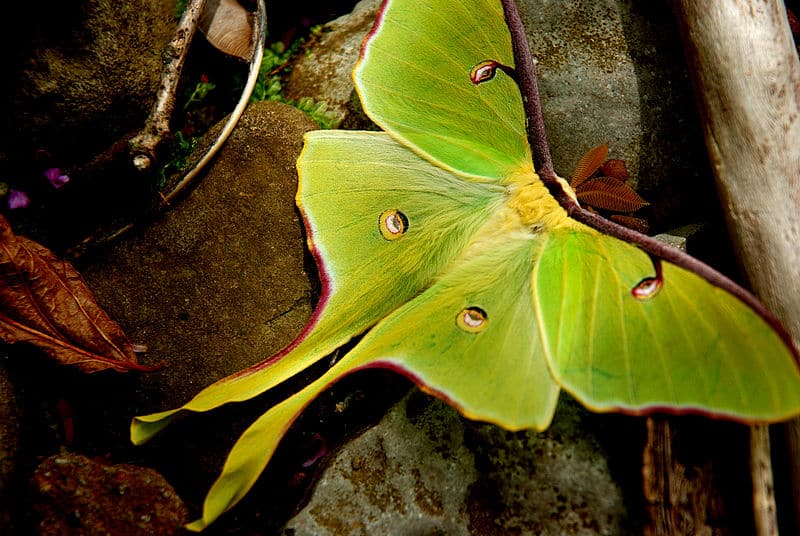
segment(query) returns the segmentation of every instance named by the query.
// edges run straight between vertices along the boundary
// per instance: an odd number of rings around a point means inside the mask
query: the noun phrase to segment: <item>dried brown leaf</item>
[[[135,370],[152,370],[152,368],[138,364],[133,345],[120,328],[99,306],[84,281],[71,264],[58,258],[50,251],[34,241],[15,235],[5,218],[0,215],[0,338],[9,344],[24,343],[34,345],[50,357],[63,364],[73,365],[85,372],[93,372],[110,368],[120,371]]]
[[[600,171],[601,175],[613,178],[625,182],[629,177],[625,161],[618,159],[608,159],[600,167]]]
[[[608,150],[607,144],[602,144],[591,149],[583,155],[577,164],[570,180],[570,184],[574,190],[590,177],[600,166],[606,158]]]
[[[623,182],[609,177],[597,177],[583,183],[575,193],[580,202],[600,209],[618,212],[633,212],[650,204],[642,198],[631,188]]]

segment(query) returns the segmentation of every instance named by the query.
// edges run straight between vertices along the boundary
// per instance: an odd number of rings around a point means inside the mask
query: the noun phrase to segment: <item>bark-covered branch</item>
[[[163,53],[164,66],[156,99],[143,129],[130,141],[129,148],[131,160],[135,168],[141,171],[150,170],[156,160],[156,150],[158,146],[170,130],[169,124],[175,105],[177,88],[192,39],[197,28],[197,22],[203,10],[205,0],[189,0],[176,30],[174,38],[168,45]]]

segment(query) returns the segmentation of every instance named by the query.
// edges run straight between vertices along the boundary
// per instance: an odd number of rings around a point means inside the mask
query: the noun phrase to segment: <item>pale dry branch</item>
[[[692,0],[678,0],[675,5],[702,115],[705,139],[730,232],[744,272],[752,289],[784,324],[796,343],[800,342],[800,209],[800,67],[790,31],[784,4],[780,0],[707,2]],[[764,479],[765,464],[769,459],[769,438],[764,430],[753,429],[753,484],[763,483],[754,492],[756,522],[761,534],[774,534],[775,516],[769,505],[773,502],[771,482]],[[800,505],[800,482],[796,482],[792,504]],[[798,453],[794,451],[791,462],[798,464]],[[794,515],[800,522],[800,511]]]
[[[156,160],[156,150],[158,146],[170,131],[169,123],[175,106],[177,88],[190,45],[206,0],[189,0],[176,30],[175,36],[167,46],[163,54],[164,65],[155,102],[143,128],[129,143],[130,158],[135,168],[141,171],[146,171],[151,169]]]

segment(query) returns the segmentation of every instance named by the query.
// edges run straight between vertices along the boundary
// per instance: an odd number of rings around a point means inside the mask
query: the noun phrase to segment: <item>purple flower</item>
[[[67,183],[68,183],[70,179],[68,175],[62,173],[60,168],[55,167],[45,170],[43,174],[55,189],[59,189]]]
[[[10,189],[8,193],[7,202],[9,208],[13,210],[13,209],[26,208],[30,202],[29,198],[25,192],[12,189]]]

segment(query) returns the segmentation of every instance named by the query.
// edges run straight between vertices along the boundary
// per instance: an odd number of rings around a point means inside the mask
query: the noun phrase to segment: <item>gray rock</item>
[[[691,238],[696,237],[703,230],[702,225],[696,224],[690,224],[677,229],[670,230],[669,232],[658,234],[653,237],[664,242],[680,250],[687,251],[687,244]]]
[[[500,536],[508,534],[526,534],[542,536],[579,535],[583,536],[626,534],[632,522],[626,509],[622,486],[609,467],[611,457],[593,432],[595,428],[602,429],[603,418],[590,413],[566,396],[562,396],[554,421],[545,432],[525,431],[513,433],[491,425],[469,424],[477,464],[482,471],[476,484],[472,486],[468,511],[470,515],[470,533],[485,536]]]
[[[392,409],[380,423],[341,449],[324,471],[307,506],[287,524],[284,534],[302,536],[390,534],[493,535],[514,534],[569,535],[620,534],[627,518],[621,490],[611,475],[601,446],[585,428],[586,412],[570,403],[561,404],[557,419],[546,433],[510,433],[495,426],[470,422],[460,417],[457,411],[440,401],[414,390]]]
[[[316,125],[297,109],[273,103],[260,103],[250,106],[221,153],[200,184],[161,219],[130,239],[122,241],[81,271],[97,299],[135,342],[147,346],[150,361],[164,361],[165,367],[160,371],[140,375],[140,412],[156,411],[182,404],[211,382],[244,368],[280,350],[298,334],[311,313],[311,286],[304,267],[305,247],[299,215],[295,206],[296,178],[295,161],[302,146],[302,134]]]
[[[310,97],[317,101],[325,102],[331,115],[336,118],[335,127],[345,121],[353,106],[354,88],[351,74],[359,55],[362,41],[367,32],[372,28],[381,0],[361,0],[350,14],[340,17],[324,26],[319,42],[313,48],[310,54],[303,55],[293,68],[285,89],[286,95],[294,99]]]
[[[464,443],[464,427],[457,412],[451,408],[414,390],[392,409],[379,424],[349,443],[339,451],[318,482],[308,505],[288,523],[284,534],[330,536],[348,534],[468,534],[467,500],[470,486],[477,477],[473,455]]]
[[[520,12],[526,26],[533,54],[536,58],[546,126],[555,168],[562,176],[569,177],[580,156],[590,148],[604,142],[609,143],[609,157],[625,160],[631,176],[630,181],[652,205],[651,228],[671,227],[707,216],[707,200],[700,193],[713,194],[713,188],[680,38],[669,8],[661,3],[645,3],[617,0],[590,2],[579,0],[547,0],[543,2],[519,1]]]

